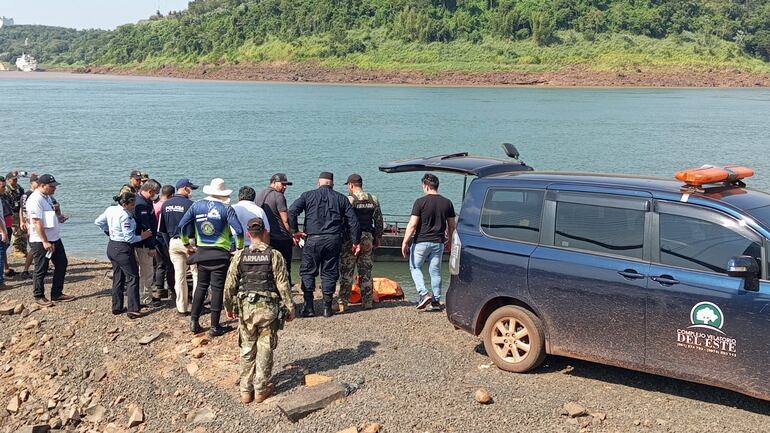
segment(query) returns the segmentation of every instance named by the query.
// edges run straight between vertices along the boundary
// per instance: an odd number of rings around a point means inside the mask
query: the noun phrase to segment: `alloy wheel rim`
[[[498,357],[504,361],[510,363],[518,363],[523,361],[528,355],[530,351],[530,344],[529,331],[523,323],[512,317],[506,317],[498,320],[493,327],[491,340],[495,351]]]

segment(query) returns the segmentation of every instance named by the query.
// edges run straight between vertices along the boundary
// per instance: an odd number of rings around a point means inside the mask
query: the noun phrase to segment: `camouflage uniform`
[[[124,184],[117,195],[115,197],[115,201],[118,201],[118,198],[125,193],[130,192],[136,194],[138,191],[138,189],[133,187],[128,184]]]
[[[267,279],[273,279],[273,291],[256,290],[249,289],[250,280],[245,279],[246,272],[243,272],[242,257],[250,253],[263,252],[269,249],[267,244],[254,240],[247,248],[236,252],[230,265],[225,285],[224,307],[228,314],[234,311],[238,312],[240,357],[240,389],[241,393],[260,392],[266,390],[272,372],[273,362],[273,352],[278,342],[277,332],[280,324],[277,318],[281,305],[291,312],[294,308],[284,259],[280,253],[270,247],[272,274]],[[254,302],[249,302],[250,292],[253,298]]]
[[[360,244],[360,251],[357,257],[352,251],[352,243],[349,239],[343,244],[340,261],[340,277],[339,302],[342,308],[348,304],[353,285],[355,269],[358,268],[359,282],[361,290],[363,308],[371,308],[373,292],[371,271],[373,267],[373,251],[375,241],[379,242],[383,233],[383,219],[379,202],[376,196],[366,193],[361,190],[353,193],[348,197],[358,217],[362,232]]]
[[[27,251],[27,244],[26,231],[22,231],[21,225],[21,221],[19,218],[19,214],[21,203],[21,198],[24,193],[24,189],[17,184],[15,188],[8,182],[6,185],[6,195],[13,211],[13,223],[12,227],[13,231],[13,240],[14,254],[18,255],[25,256]]]

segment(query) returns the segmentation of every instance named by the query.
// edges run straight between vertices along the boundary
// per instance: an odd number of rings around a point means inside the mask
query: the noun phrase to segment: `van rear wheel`
[[[504,371],[523,373],[538,367],[543,361],[545,357],[545,340],[542,323],[539,318],[529,311],[517,306],[503,306],[494,311],[487,319],[483,332],[483,339],[485,350],[496,366]]]

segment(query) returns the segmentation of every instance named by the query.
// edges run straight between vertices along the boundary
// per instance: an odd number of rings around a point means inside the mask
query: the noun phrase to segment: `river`
[[[334,171],[339,187],[352,171],[364,176],[365,189],[379,196],[386,214],[409,214],[412,201],[421,194],[418,174],[385,174],[376,170],[379,164],[391,160],[465,151],[504,158],[500,143],[508,141],[517,145],[523,160],[537,169],[550,170],[628,173],[671,177],[676,170],[708,163],[738,163],[753,167],[758,174],[747,183],[753,187],[770,191],[770,89],[740,89],[474,88],[296,84],[198,81],[39,73],[26,75],[0,71],[0,127],[3,139],[0,173],[15,169],[54,174],[62,184],[56,194],[70,220],[63,228],[63,236],[69,255],[103,259],[106,237],[92,224],[95,217],[108,205],[133,168],[142,169],[166,185],[186,176],[203,185],[214,177],[222,177],[233,190],[245,184],[261,189],[274,172],[286,172],[294,185],[286,191],[289,202],[313,186],[320,171]],[[462,191],[461,177],[442,174],[440,191],[459,204]],[[404,264],[376,266],[374,274],[393,276],[406,285],[412,285]]]

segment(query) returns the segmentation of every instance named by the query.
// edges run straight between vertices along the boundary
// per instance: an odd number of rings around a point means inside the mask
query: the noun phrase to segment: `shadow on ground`
[[[359,342],[358,346],[354,348],[347,348],[334,350],[314,357],[296,360],[280,372],[274,375],[272,380],[276,387],[276,393],[282,393],[292,389],[303,384],[304,375],[310,373],[317,373],[336,369],[343,366],[356,364],[366,358],[375,354],[375,348],[379,346],[379,342],[366,340]]]

